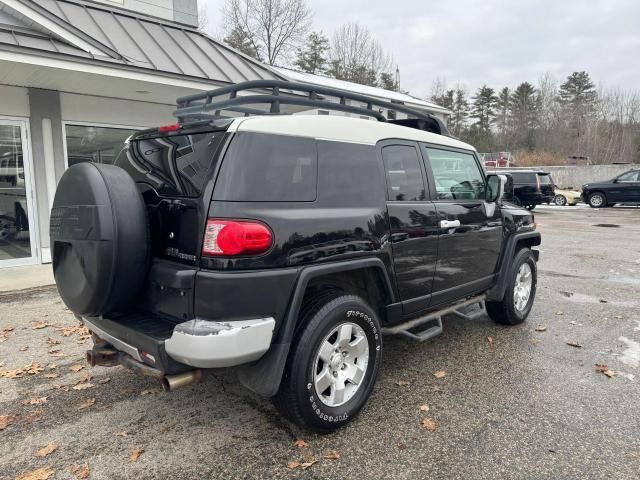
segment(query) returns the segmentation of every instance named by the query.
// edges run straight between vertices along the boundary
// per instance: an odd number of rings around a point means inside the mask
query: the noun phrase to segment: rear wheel
[[[497,323],[508,325],[515,325],[524,322],[528,316],[532,307],[535,296],[537,284],[537,268],[534,256],[530,249],[523,248],[515,254],[507,282],[507,287],[503,299],[496,302],[486,302],[486,309],[489,317]]]
[[[314,303],[301,320],[303,326],[297,334],[297,339],[289,356],[280,388],[273,400],[276,407],[282,415],[302,427],[321,433],[332,431],[349,422],[367,402],[375,383],[381,358],[382,346],[379,321],[375,312],[359,297],[347,294],[333,293]]]
[[[553,200],[553,203],[558,206],[565,206],[567,203],[567,198],[562,195],[556,195]]]
[[[589,195],[588,199],[588,203],[590,207],[595,208],[602,208],[606,206],[607,206],[606,196],[602,193],[600,192],[596,192]]]

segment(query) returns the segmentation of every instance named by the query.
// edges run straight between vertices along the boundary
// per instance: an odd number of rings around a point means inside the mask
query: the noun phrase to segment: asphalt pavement
[[[473,321],[447,317],[444,334],[422,344],[398,337],[385,337],[383,364],[375,391],[366,408],[347,428],[325,436],[309,434],[279,418],[270,402],[239,387],[231,370],[208,374],[202,384],[169,393],[161,392],[157,383],[122,368],[85,367],[84,353],[91,343],[51,286],[0,294],[0,478],[12,479],[36,471],[38,478],[149,479],[153,478],[192,479],[344,478],[373,479],[639,479],[640,467],[640,208],[599,209],[558,207],[535,210],[536,220],[543,235],[537,299],[527,323],[512,328],[495,325],[486,316]]]

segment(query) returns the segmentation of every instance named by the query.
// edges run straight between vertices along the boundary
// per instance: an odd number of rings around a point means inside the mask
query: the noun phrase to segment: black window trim
[[[396,139],[387,139],[379,141],[376,145],[376,152],[379,164],[381,167],[385,183],[385,198],[387,203],[398,204],[422,204],[431,202],[431,186],[427,181],[427,177],[424,164],[418,142],[408,140]],[[391,146],[408,146],[413,147],[416,151],[419,167],[421,172],[423,185],[425,192],[425,200],[397,200],[389,198],[389,185],[386,170],[382,153],[383,148]]]
[[[427,148],[435,149],[470,155],[474,158],[482,176],[485,187],[487,183],[487,175],[477,153],[472,150],[454,147],[428,142],[418,142],[420,147],[419,152],[422,157],[429,187],[431,201],[435,203],[454,203],[477,204],[486,200],[482,199],[463,199],[457,200],[453,199],[438,199],[434,175],[433,170],[426,151]]]

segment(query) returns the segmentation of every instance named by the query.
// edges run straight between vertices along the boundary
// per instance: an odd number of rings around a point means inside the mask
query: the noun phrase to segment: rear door
[[[613,200],[621,202],[640,202],[640,171],[631,171],[623,174],[618,177],[614,188],[616,194],[614,198],[610,198],[609,200]]]
[[[548,199],[554,197],[554,186],[552,178],[550,174],[544,173],[537,173],[538,181],[541,194]]]
[[[500,209],[485,201],[485,175],[475,154],[469,151],[449,149],[422,144],[421,151],[424,157],[429,184],[438,219],[438,257],[433,286],[432,305],[445,303],[485,289],[492,284],[502,244],[502,222]]]
[[[437,214],[434,204],[429,197],[424,170],[417,146],[414,142],[388,141],[379,145],[384,166],[387,188],[387,207],[390,229],[389,241],[392,247],[395,276],[398,289],[403,305],[403,313],[408,314],[422,310],[429,307],[436,265],[438,242]]]

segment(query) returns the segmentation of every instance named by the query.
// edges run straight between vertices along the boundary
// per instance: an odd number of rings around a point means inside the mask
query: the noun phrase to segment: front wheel
[[[567,198],[562,195],[556,195],[553,200],[553,203],[557,206],[563,206],[567,205]]]
[[[527,248],[522,248],[516,253],[510,270],[508,274],[507,287],[504,296],[501,301],[486,302],[486,309],[490,318],[497,323],[508,325],[515,325],[524,322],[528,316],[532,307],[535,296],[537,284],[537,265],[533,254],[531,250]]]
[[[375,312],[358,296],[335,293],[314,304],[300,319],[302,323],[289,356],[280,388],[273,400],[276,407],[281,414],[300,426],[319,433],[330,432],[349,422],[366,403],[373,389],[377,377],[382,351],[382,343],[379,320]]]
[[[599,192],[596,192],[591,194],[588,198],[588,203],[590,207],[595,208],[601,208],[607,206],[607,203],[606,198],[604,194]]]

